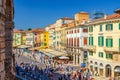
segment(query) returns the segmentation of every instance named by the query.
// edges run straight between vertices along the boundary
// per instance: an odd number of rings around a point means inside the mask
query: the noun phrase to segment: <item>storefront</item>
[[[105,75],[106,73],[106,77],[111,77],[112,72],[111,71],[111,67],[108,63],[105,68],[105,73],[106,71]]]
[[[116,66],[114,69],[114,77],[120,77],[120,66]]]

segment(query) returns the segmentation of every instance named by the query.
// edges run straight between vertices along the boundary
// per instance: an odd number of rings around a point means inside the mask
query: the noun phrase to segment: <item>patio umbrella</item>
[[[62,57],[59,57],[59,59],[69,59],[69,57],[64,56],[60,56]]]

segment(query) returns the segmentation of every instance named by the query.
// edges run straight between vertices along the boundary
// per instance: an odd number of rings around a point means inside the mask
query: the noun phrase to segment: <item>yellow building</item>
[[[49,48],[49,33],[47,32],[43,32],[40,36],[41,36],[40,40],[41,38],[41,47],[44,48]]]
[[[22,45],[25,45],[26,43],[26,37],[25,33],[22,37]]]
[[[120,14],[116,13],[108,16],[106,15],[102,18],[97,19],[93,20],[87,24],[88,26],[88,33],[89,41],[88,39],[89,46],[87,48],[89,54],[88,57],[88,64],[87,64],[89,69],[91,70],[89,71],[93,71],[98,72],[99,76],[108,77],[115,77],[120,76]]]
[[[55,36],[54,34],[55,30],[55,24],[50,24],[52,25],[49,25],[45,27],[45,32],[46,30],[49,34],[49,44],[48,44],[50,48],[54,48]]]

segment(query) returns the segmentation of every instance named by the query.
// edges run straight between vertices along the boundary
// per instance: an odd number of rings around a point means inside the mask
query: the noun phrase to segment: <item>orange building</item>
[[[75,15],[74,19],[75,17],[75,21],[76,25],[82,24],[84,21],[88,21],[89,17],[89,13],[87,12],[80,12],[76,14]]]
[[[37,29],[33,29],[32,31],[34,34],[34,46],[36,47],[40,47],[41,43],[41,37],[40,39],[41,32],[42,34],[45,30],[41,28],[35,28]]]

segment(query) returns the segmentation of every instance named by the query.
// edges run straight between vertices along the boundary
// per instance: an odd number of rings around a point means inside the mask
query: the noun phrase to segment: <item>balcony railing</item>
[[[82,47],[83,50],[87,50],[95,52],[96,50],[96,46],[82,46]]]
[[[104,51],[109,52],[120,52],[120,47],[104,47]]]

